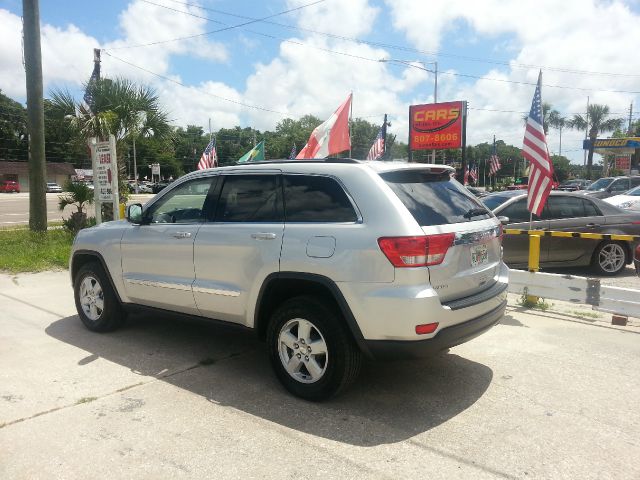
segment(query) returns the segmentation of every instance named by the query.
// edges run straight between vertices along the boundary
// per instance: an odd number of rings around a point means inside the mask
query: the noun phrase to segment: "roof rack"
[[[233,166],[248,165],[280,164],[297,163],[339,163],[356,164],[362,162],[359,160],[348,158],[324,158],[322,159],[275,159],[259,161],[245,162],[236,162]]]

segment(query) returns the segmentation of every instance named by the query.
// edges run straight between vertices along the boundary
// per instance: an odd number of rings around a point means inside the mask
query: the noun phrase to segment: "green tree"
[[[26,122],[26,110],[22,105],[5,95],[0,91],[0,159],[9,160],[27,161],[28,157],[27,129]]]
[[[588,134],[590,142],[588,153],[587,170],[586,175],[588,180],[592,178],[593,158],[595,141],[600,133],[610,132],[620,128],[625,119],[615,118],[609,118],[610,110],[608,105],[592,104],[588,107],[586,120],[582,115],[577,114],[572,118],[569,124],[571,128],[579,130],[584,130],[588,129]]]

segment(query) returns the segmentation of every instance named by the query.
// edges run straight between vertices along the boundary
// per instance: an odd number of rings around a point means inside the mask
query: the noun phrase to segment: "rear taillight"
[[[392,264],[396,267],[417,267],[437,265],[442,263],[448,250],[453,243],[455,237],[454,233],[448,233],[424,236],[398,237],[385,237],[378,239],[379,247]]]

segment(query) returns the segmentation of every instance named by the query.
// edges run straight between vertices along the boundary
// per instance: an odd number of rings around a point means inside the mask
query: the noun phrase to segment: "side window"
[[[152,205],[145,215],[149,218],[151,223],[197,223],[204,220],[205,201],[215,179],[215,177],[207,177],[186,182],[174,188],[156,203]]]
[[[279,182],[279,175],[230,175],[226,176],[220,195],[216,212],[215,221],[220,222],[283,222],[283,216],[281,202],[281,197],[278,186]]]
[[[585,216],[598,216],[602,215],[602,214],[596,206],[591,201],[584,199],[582,199],[582,200],[584,207],[585,212]]]
[[[527,210],[526,197],[515,202],[508,206],[504,209],[497,215],[501,216],[505,216],[509,218],[509,223],[517,223],[528,222],[530,219],[530,212]],[[533,215],[532,220],[534,221],[538,221],[541,219],[535,215]]]
[[[352,204],[340,184],[332,178],[320,176],[296,175],[285,175],[285,217],[287,222],[353,222],[357,221],[357,215]]]
[[[563,219],[585,217],[585,211],[583,199],[575,197],[555,196],[550,196],[548,199],[548,205],[551,219]]]
[[[618,179],[613,182],[610,188],[611,193],[612,192],[621,192],[625,191],[629,189],[629,179]]]
[[[630,184],[631,188],[632,188],[636,187],[640,185],[640,177],[632,177],[630,180],[631,186]]]

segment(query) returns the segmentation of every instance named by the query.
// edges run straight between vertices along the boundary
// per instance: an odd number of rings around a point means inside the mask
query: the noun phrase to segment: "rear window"
[[[396,194],[418,223],[422,226],[447,224],[481,220],[491,217],[491,213],[457,181],[451,179],[449,173],[435,174],[418,170],[407,170],[380,174],[382,178]]]

